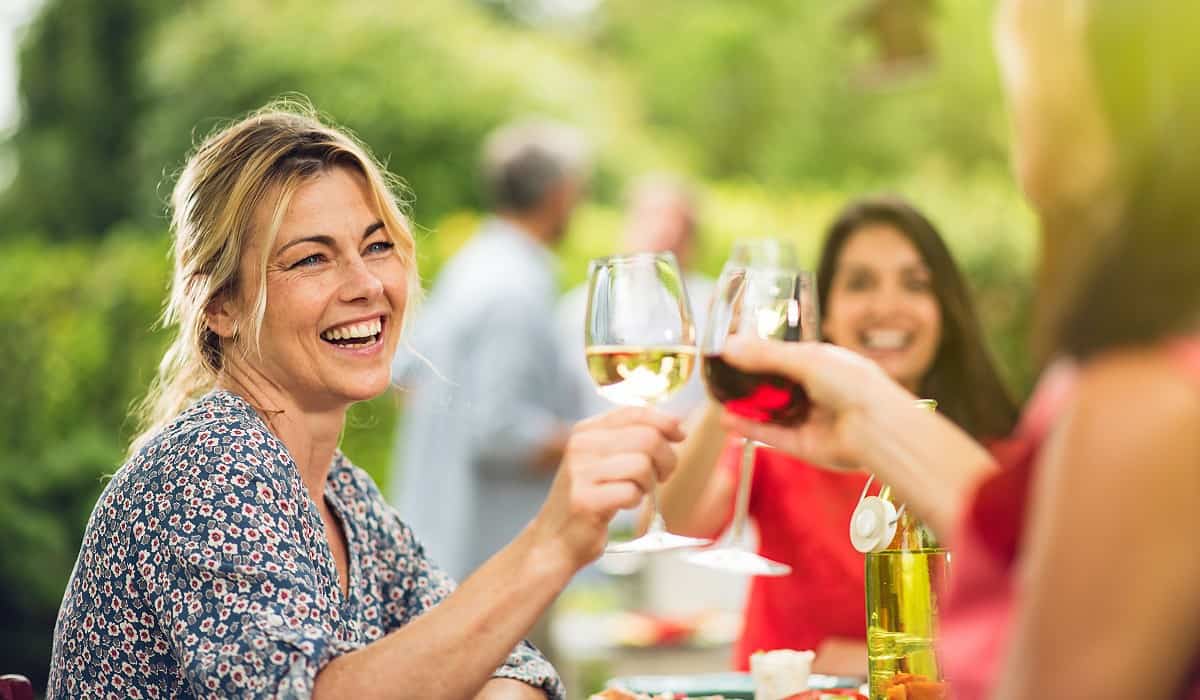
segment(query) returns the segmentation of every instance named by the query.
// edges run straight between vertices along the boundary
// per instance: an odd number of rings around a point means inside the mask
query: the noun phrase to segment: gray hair
[[[488,136],[483,149],[483,179],[487,194],[493,207],[501,211],[526,212],[538,206],[554,188],[568,178],[584,179],[590,169],[590,151],[582,134],[574,128],[559,123],[538,120],[513,123],[497,129]]]

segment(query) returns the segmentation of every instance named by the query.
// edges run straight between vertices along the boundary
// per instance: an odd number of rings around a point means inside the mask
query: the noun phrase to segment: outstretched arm
[[[735,337],[727,345],[725,356],[732,364],[747,370],[782,374],[804,385],[815,407],[806,422],[792,426],[765,424],[727,415],[723,422],[731,430],[775,447],[814,464],[843,469],[859,468],[873,473],[886,483],[944,539],[956,526],[970,490],[981,477],[996,468],[989,452],[946,418],[914,406],[914,397],[872,362],[845,349],[822,343],[788,343]]]
[[[710,537],[722,530],[731,518],[734,493],[736,486],[728,470],[717,467],[728,441],[728,434],[721,425],[722,408],[713,402],[706,402],[689,422],[686,439],[677,445],[678,465],[670,480],[663,484],[658,493],[659,509],[669,529],[676,533],[700,537]]]
[[[600,555],[606,542],[608,522],[619,509],[636,506],[655,481],[668,477],[676,462],[669,444],[683,438],[676,419],[650,409],[626,408],[583,422],[574,429],[545,505],[522,533],[442,601],[417,601],[429,609],[379,641],[330,661],[315,678],[314,698],[338,697],[373,698],[393,697],[468,698],[482,691],[505,695],[520,688],[488,680],[577,570]]]

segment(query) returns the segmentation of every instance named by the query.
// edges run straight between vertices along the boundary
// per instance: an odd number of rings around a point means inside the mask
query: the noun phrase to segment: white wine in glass
[[[593,260],[589,268],[588,302],[585,331],[585,353],[589,373],[601,396],[619,405],[640,406],[655,405],[685,385],[696,364],[697,352],[691,311],[678,264],[670,252],[623,255]],[[650,496],[654,514],[647,532],[634,540],[609,544],[606,551],[612,553],[652,552],[703,546],[711,540],[680,536],[667,532],[651,491]]]

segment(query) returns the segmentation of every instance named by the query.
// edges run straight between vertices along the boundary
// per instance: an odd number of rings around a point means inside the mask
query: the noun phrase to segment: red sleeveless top
[[[758,528],[760,555],[792,565],[792,574],[781,577],[754,577],[750,584],[741,633],[734,649],[733,668],[748,671],[748,657],[757,650],[780,649],[815,650],[827,636],[866,640],[863,556],[851,546],[847,525],[868,478],[864,473],[831,472],[767,447],[758,447],[748,509]],[[730,439],[719,467],[729,470],[735,484],[738,478],[742,445],[741,439]]]
[[[1046,372],[1021,419],[1012,440],[992,449],[1002,469],[980,482],[952,543],[954,565],[948,593],[944,596],[939,633],[939,653],[952,684],[955,700],[973,700],[987,697],[996,684],[1011,628],[1011,620],[1016,602],[1014,576],[1036,460],[1042,446],[1071,393],[1075,372],[1072,366],[1062,362]],[[1173,344],[1168,352],[1200,389],[1200,336]],[[1193,678],[1182,698],[1200,700],[1200,650],[1196,651]]]

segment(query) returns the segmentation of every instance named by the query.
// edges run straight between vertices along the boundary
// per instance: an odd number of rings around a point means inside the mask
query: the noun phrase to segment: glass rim
[[[783,275],[814,279],[816,275],[815,271],[796,265],[777,265],[735,264],[731,265],[727,263],[722,272],[724,274],[735,272],[742,272],[748,275]]]
[[[641,252],[623,253],[594,258],[589,261],[589,267],[606,265],[625,264],[648,260],[667,259],[674,264],[679,265],[673,252],[669,251],[643,251]]]

